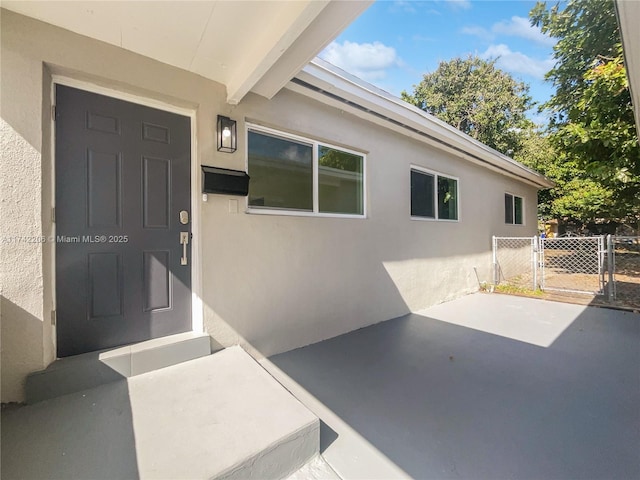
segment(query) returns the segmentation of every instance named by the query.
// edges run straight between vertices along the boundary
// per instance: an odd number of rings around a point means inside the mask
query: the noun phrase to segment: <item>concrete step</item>
[[[127,346],[79,355],[56,360],[44,370],[30,374],[26,381],[26,401],[30,404],[95,387],[197,358],[211,354],[211,343],[209,335],[190,332],[155,339]]]
[[[331,467],[321,455],[316,455],[298,470],[285,480],[341,480],[341,478]]]
[[[297,400],[240,347],[232,347],[212,355],[68,395],[2,412],[2,478],[129,479],[286,479],[319,453],[319,420]]]

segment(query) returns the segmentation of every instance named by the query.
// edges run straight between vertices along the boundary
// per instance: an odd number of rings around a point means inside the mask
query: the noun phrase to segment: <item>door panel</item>
[[[102,153],[89,150],[87,157],[87,188],[88,210],[88,227],[120,227],[122,198],[121,193],[121,157],[119,152],[109,153]]]
[[[170,250],[163,251],[145,251],[143,254],[143,283],[145,295],[144,298],[144,311],[151,311],[171,308],[171,280],[169,268],[170,263]]]
[[[90,293],[89,300],[89,320],[94,320],[102,317],[121,316],[123,313],[122,303],[123,291],[123,286],[121,256],[119,253],[88,253],[88,273]]]
[[[170,180],[171,162],[167,159],[157,159],[144,157],[143,160],[143,224],[145,228],[169,228],[170,208]]]
[[[191,330],[191,259],[190,244],[187,249],[188,265],[181,265],[182,247],[179,242],[181,232],[191,232],[190,226],[179,223],[179,211],[190,211],[190,118],[69,87],[57,85],[56,90],[56,282],[58,356],[67,356],[126,344]]]

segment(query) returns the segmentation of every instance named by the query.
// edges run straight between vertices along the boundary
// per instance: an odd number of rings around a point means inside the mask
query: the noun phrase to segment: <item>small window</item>
[[[364,155],[300,138],[251,127],[248,132],[248,172],[250,176],[248,206],[254,210],[287,210],[312,214],[364,216]]]
[[[411,217],[426,218],[442,220],[458,220],[458,180],[454,178],[449,177],[435,173],[415,169],[411,168]]]
[[[523,225],[523,198],[521,197],[506,193],[505,194],[505,223],[510,224]]]

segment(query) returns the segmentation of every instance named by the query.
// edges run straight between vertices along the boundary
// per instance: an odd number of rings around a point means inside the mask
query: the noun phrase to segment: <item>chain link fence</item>
[[[596,237],[541,238],[535,237],[493,237],[494,285],[507,285],[530,290],[558,291],[571,293],[603,295],[610,302],[621,306],[640,307],[640,237],[600,236]]]
[[[522,288],[537,288],[537,274],[536,261],[537,237],[493,237],[494,286],[504,283]]]
[[[616,304],[640,308],[640,237],[620,236],[614,236],[612,240],[613,255],[612,259],[613,281],[613,298]]]

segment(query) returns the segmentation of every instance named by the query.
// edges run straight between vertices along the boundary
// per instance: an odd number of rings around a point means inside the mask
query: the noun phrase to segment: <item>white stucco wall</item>
[[[49,114],[50,74],[62,74],[99,85],[197,110],[197,162],[228,168],[245,169],[246,153],[245,122],[250,121],[367,153],[367,219],[357,219],[254,215],[245,213],[246,199],[212,195],[200,205],[202,284],[205,328],[216,341],[225,346],[239,343],[256,355],[269,355],[317,341],[437,303],[478,289],[473,267],[477,267],[481,278],[489,280],[491,235],[533,235],[536,230],[536,189],[474,165],[285,89],[270,101],[251,94],[237,107],[226,106],[224,87],[212,81],[108,45],[2,10],[2,112],[1,235],[48,235],[51,231],[52,165]],[[25,374],[44,367],[53,360],[55,330],[51,323],[53,272],[51,265],[53,244],[4,243],[2,253],[2,401],[21,401]],[[411,221],[409,171],[411,163],[459,178],[461,222]],[[232,154],[218,153],[215,148],[215,123],[218,113],[238,120],[239,150]],[[508,226],[503,223],[505,190],[526,198],[526,226]],[[230,213],[230,201],[238,201],[238,213]]]
[[[367,154],[368,219],[356,219],[228,214],[228,198],[213,195],[203,207],[204,238],[207,250],[204,256],[204,278],[205,322],[209,328],[231,317],[234,329],[262,355],[270,355],[404,314],[477,290],[478,284],[473,268],[477,267],[483,280],[490,280],[491,235],[534,235],[536,230],[536,193],[535,189],[434,149],[416,141],[284,89],[273,101],[251,96],[233,112],[240,121],[244,118],[277,129],[344,146]],[[460,202],[460,222],[410,220],[410,168],[413,164],[459,178]],[[504,191],[513,192],[526,198],[527,226],[508,226],[504,224]],[[239,123],[241,157],[231,167],[244,169],[245,125]]]

